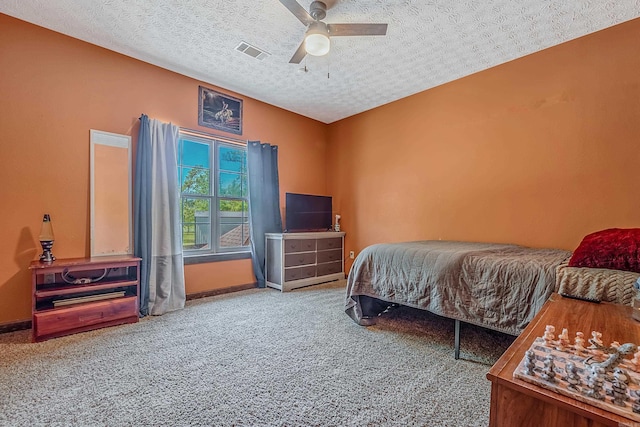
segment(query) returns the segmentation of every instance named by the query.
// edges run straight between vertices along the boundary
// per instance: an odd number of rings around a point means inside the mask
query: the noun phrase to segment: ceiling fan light
[[[328,36],[324,34],[318,33],[314,33],[312,34],[308,34],[305,39],[305,49],[308,54],[315,56],[322,56],[328,53],[330,49],[330,40]]]

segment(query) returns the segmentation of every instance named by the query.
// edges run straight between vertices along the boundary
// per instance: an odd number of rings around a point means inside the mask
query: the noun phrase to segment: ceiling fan
[[[313,1],[310,6],[308,12],[295,0],[279,0],[284,6],[304,24],[307,28],[304,39],[288,63],[299,64],[306,55],[322,56],[328,53],[330,49],[330,37],[343,36],[359,36],[386,35],[387,28],[387,24],[354,24],[350,23],[340,24],[327,24],[321,21],[326,17],[327,5],[321,1]]]

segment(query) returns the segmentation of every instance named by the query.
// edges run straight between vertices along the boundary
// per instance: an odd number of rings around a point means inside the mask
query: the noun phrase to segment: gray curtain
[[[136,161],[135,204],[135,235],[134,254],[142,258],[140,304],[140,314],[160,315],[167,312],[183,308],[186,300],[180,222],[180,196],[177,167],[177,149],[179,130],[178,126],[161,122],[143,115],[141,119]]]
[[[151,260],[151,222],[146,219],[150,217],[151,207],[151,180],[152,174],[150,128],[148,115],[141,115],[140,120],[140,126],[137,144],[135,168],[134,201],[134,255],[141,258],[140,275],[140,291],[139,300],[140,306],[139,311],[141,317],[148,315],[149,288],[149,271]]]
[[[249,141],[247,148],[249,203],[249,213],[252,259],[254,272],[259,287],[265,287],[265,233],[282,233],[282,222],[280,208],[279,183],[278,176],[278,147],[267,144],[262,144],[258,141]]]

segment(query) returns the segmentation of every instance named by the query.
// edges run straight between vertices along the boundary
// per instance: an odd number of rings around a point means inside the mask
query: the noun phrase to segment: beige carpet
[[[137,324],[108,328],[34,344],[29,342],[29,330],[0,335],[0,426],[445,426],[484,426],[488,424],[490,385],[484,374],[514,338],[469,325],[462,325],[461,360],[453,359],[453,321],[404,307],[385,314],[376,327],[359,327],[343,312],[344,281],[283,293],[269,289],[256,289],[189,302],[186,309],[159,317],[144,318]]]

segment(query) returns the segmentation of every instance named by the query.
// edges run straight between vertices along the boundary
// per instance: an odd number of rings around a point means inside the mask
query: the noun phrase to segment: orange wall
[[[136,140],[138,131],[138,117],[142,114],[189,128],[218,132],[197,126],[198,84],[215,87],[124,56],[0,14],[0,162],[0,201],[0,228],[2,235],[0,250],[0,324],[31,319],[30,276],[27,265],[42,252],[37,240],[43,213],[50,213],[56,237],[53,253],[59,258],[88,256],[90,232],[89,189],[89,130],[94,129],[130,135]],[[275,143],[279,146],[280,179],[283,202],[286,191],[326,194],[326,125],[229,91],[224,92],[244,99],[244,132],[241,138]],[[187,293],[195,293],[254,282],[250,259],[201,265],[185,266]]]
[[[640,18],[629,22],[493,68],[329,125],[329,189],[334,197],[334,209],[341,214],[347,249],[358,251],[372,243],[428,239],[444,239],[519,243],[539,247],[557,247],[573,250],[585,234],[605,227],[640,227]]]
[[[360,250],[371,243],[436,238],[508,242],[573,249],[584,234],[605,227],[640,227],[640,199],[637,192],[640,155],[640,50],[636,42],[640,35],[640,20],[635,20],[441,86],[327,126],[252,99],[244,98],[244,139],[256,139],[279,144],[281,196],[288,191],[334,195],[334,212],[342,214],[342,229],[347,232],[347,250]],[[0,186],[2,243],[0,250],[0,324],[30,319],[30,278],[27,266],[41,252],[37,240],[42,213],[50,212],[57,237],[53,253],[59,257],[80,257],[89,255],[89,128],[132,135],[135,143],[140,113],[197,130],[197,81],[0,14],[0,132]],[[196,293],[253,282],[250,260],[220,263],[186,266],[187,293]]]

